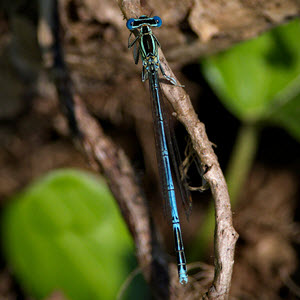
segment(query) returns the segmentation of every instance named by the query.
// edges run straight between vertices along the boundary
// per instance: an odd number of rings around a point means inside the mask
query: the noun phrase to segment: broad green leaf
[[[71,170],[62,170],[53,172],[30,187],[20,195],[11,200],[11,204],[4,212],[2,228],[4,251],[11,268],[25,290],[36,299],[43,299],[56,290],[62,291],[67,298],[76,300],[93,299],[115,299],[117,292],[135,264],[133,243],[113,198],[103,180],[79,171]]]
[[[300,118],[299,110],[292,112],[288,107],[299,108],[299,87],[296,93],[291,92],[291,87],[300,86],[300,24],[298,20],[285,25],[281,26],[250,41],[241,43],[222,53],[205,60],[202,65],[205,76],[226,107],[241,120],[254,122],[268,120],[284,126],[295,136],[299,136],[300,126],[299,122]]]
[[[288,101],[284,101],[284,98],[282,99],[283,101],[280,102],[270,114],[269,119],[277,124],[280,124],[283,128],[284,126],[292,136],[299,141],[300,141],[300,92],[296,97],[290,98],[293,100]],[[300,88],[300,84],[299,82],[298,88]]]

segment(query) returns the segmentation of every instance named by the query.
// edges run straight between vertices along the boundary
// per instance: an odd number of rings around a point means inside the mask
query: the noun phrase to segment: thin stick
[[[158,299],[168,299],[169,290],[164,287],[168,285],[168,268],[167,263],[160,246],[156,238],[157,234],[155,228],[151,222],[149,211],[143,194],[136,178],[134,170],[131,165],[123,150],[116,146],[109,137],[107,137],[97,121],[88,112],[83,102],[74,90],[71,78],[65,63],[59,35],[60,25],[58,13],[58,5],[57,0],[39,0],[40,7],[39,14],[38,38],[42,53],[44,64],[53,80],[56,87],[59,100],[69,124],[74,142],[80,145],[83,152],[90,162],[94,169],[103,173],[116,200],[135,242],[137,258],[145,279],[151,284]]]
[[[232,216],[230,200],[228,190],[224,176],[212,147],[212,143],[209,140],[206,133],[204,124],[200,122],[194,110],[188,95],[184,89],[162,83],[162,88],[166,96],[172,105],[177,115],[178,120],[184,125],[192,140],[193,146],[201,161],[202,167],[206,172],[203,177],[208,183],[211,189],[215,206],[215,230],[214,241],[215,263],[215,274],[213,283],[207,294],[208,299],[227,299],[229,294],[234,260],[234,250],[238,235],[232,225]],[[162,53],[160,53],[161,62],[168,75],[173,77],[177,80],[167,63]]]
[[[162,89],[165,95],[172,105],[177,115],[178,120],[184,125],[191,138],[193,146],[201,161],[203,170],[206,170],[204,177],[210,186],[215,204],[215,233],[214,237],[215,267],[215,271],[213,283],[207,292],[203,297],[205,299],[228,299],[234,261],[234,250],[238,235],[232,225],[232,215],[229,195],[224,176],[212,147],[212,143],[209,140],[206,133],[204,124],[200,122],[191,103],[190,98],[183,88],[166,84],[162,84]],[[136,6],[136,10],[131,6],[129,11],[127,8],[129,0],[118,1],[121,10],[126,18],[135,17],[137,12],[142,11],[140,4],[135,2]],[[180,84],[171,70],[161,50],[159,50],[160,60],[163,68],[168,76],[174,77],[179,85]]]

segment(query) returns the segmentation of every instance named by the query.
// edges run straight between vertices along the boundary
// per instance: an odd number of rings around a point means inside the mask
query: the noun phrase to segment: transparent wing
[[[167,181],[162,153],[162,149],[166,146],[162,142],[162,134],[164,134],[159,118],[158,104],[161,96],[160,89],[158,91],[154,89],[155,84],[158,83],[157,73],[153,74],[147,74],[149,81],[150,94],[152,111],[153,119],[153,123],[155,140],[156,156],[157,160],[160,185],[161,192],[164,200],[164,208],[165,214],[169,217],[171,217],[170,209],[170,205],[168,199],[168,190]]]
[[[138,32],[137,31],[137,36],[132,39],[133,32],[131,32],[128,39],[128,48],[134,47],[133,52],[133,56],[135,64],[138,64],[139,58],[139,44],[140,36]]]
[[[189,185],[187,181],[187,176],[181,176],[180,167],[182,164],[182,162],[176,137],[173,123],[171,120],[170,114],[166,114],[165,119],[167,124],[165,127],[169,128],[166,130],[167,142],[169,146],[169,151],[173,166],[174,172],[176,176],[176,181],[179,187],[180,192],[181,196],[181,200],[183,204],[187,219],[188,219],[191,213],[192,209],[192,198],[189,191]]]
[[[140,44],[139,46],[138,42],[135,42],[133,52],[133,56],[135,64],[137,65],[139,60],[139,50]]]
[[[182,162],[178,145],[176,138],[174,127],[173,117],[171,117],[171,114],[168,109],[168,106],[164,102],[166,98],[162,97],[161,104],[163,108],[163,112],[165,132],[166,137],[170,156],[172,163],[173,169],[180,192],[181,198],[187,218],[190,216],[192,209],[192,199],[189,190],[189,186],[187,182],[187,176],[181,176],[180,167],[182,164]]]
[[[185,177],[180,178],[179,166],[181,162],[180,156],[177,144],[174,133],[173,126],[170,126],[169,117],[166,111],[162,94],[159,85],[157,72],[154,74],[148,74],[149,80],[150,92],[152,101],[152,109],[154,124],[154,128],[156,148],[156,153],[158,164],[159,174],[162,192],[164,200],[164,204],[165,210],[167,215],[170,216],[170,209],[168,200],[168,185],[166,173],[164,169],[164,163],[161,149],[167,148],[169,154],[170,162],[173,167],[173,172],[180,190],[181,198],[187,217],[191,214],[192,203]],[[162,118],[163,127],[160,123],[159,116],[157,101],[159,101]],[[162,135],[164,135],[166,140],[166,145],[162,145]],[[152,87],[156,84],[158,87],[157,91]]]

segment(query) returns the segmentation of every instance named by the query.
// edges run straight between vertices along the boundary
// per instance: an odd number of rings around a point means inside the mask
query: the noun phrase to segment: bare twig
[[[230,201],[226,182],[216,156],[212,148],[212,145],[207,136],[204,124],[200,122],[194,110],[189,97],[186,92],[182,88],[168,84],[162,84],[162,88],[165,95],[172,105],[177,115],[178,120],[185,126],[191,138],[195,150],[201,159],[202,167],[205,171],[204,177],[210,186],[214,200],[216,221],[215,226],[215,274],[213,283],[209,290],[204,297],[208,299],[227,299],[229,295],[234,259],[234,250],[238,235],[234,229],[232,223],[232,215]],[[138,2],[135,11],[132,5],[130,10],[126,10],[129,0],[118,1],[124,15],[128,18],[136,16],[136,13],[142,10]],[[167,63],[162,51],[160,49],[160,58],[163,68],[169,76],[175,77]]]
[[[152,285],[158,299],[168,299],[168,289],[164,287],[168,285],[168,267],[157,240],[155,228],[151,225],[151,221],[147,205],[142,192],[137,183],[134,171],[128,159],[122,149],[116,146],[109,137],[105,135],[98,122],[89,114],[80,98],[74,91],[72,85],[72,81],[64,61],[59,35],[59,22],[57,4],[57,0],[42,0],[39,2],[40,8],[40,17],[38,31],[38,37],[40,46],[42,50],[43,60],[46,67],[55,84],[59,99],[69,123],[72,133],[75,142],[80,144],[83,151],[91,163],[94,169],[101,170],[106,178],[112,192],[119,205],[123,216],[135,241],[138,261],[144,276],[148,282]]]
[[[97,122],[89,115],[78,95],[73,92],[71,79],[65,65],[59,38],[59,24],[56,0],[40,1],[40,13],[39,40],[43,53],[45,65],[49,70],[57,88],[59,98],[72,129],[74,138],[81,144],[84,151],[96,169],[101,169],[107,179],[136,243],[138,260],[145,277],[154,287],[157,298],[175,298],[178,294],[177,285],[172,282],[178,282],[176,271],[171,267],[170,280],[172,287],[169,292],[168,287],[168,276],[166,262],[163,255],[155,253],[159,246],[155,238],[155,228],[151,227],[149,213],[141,192],[137,184],[133,170],[123,151],[117,147],[104,133]],[[211,188],[215,202],[216,212],[215,257],[215,275],[213,284],[207,294],[209,299],[227,299],[229,291],[233,262],[234,248],[237,236],[232,226],[232,219],[229,198],[225,181],[217,160],[205,132],[204,126],[198,119],[194,111],[189,98],[183,89],[163,84],[162,86],[165,94],[174,107],[178,118],[185,126],[192,139],[193,146],[201,159],[203,167],[208,172],[204,175]],[[126,16],[136,16],[141,14],[142,8],[138,9],[140,2],[122,1],[121,5]],[[161,52],[161,60],[166,72],[173,76],[166,62]]]
[[[210,186],[214,200],[215,208],[215,237],[214,241],[215,261],[215,274],[213,283],[207,294],[208,299],[226,299],[228,298],[234,261],[234,250],[238,235],[234,229],[232,223],[232,215],[229,195],[224,176],[218,162],[218,160],[213,150],[212,145],[207,136],[204,124],[200,122],[194,110],[188,95],[183,89],[167,84],[162,84],[162,88],[166,96],[171,103],[177,115],[178,120],[184,125],[191,138],[195,150],[199,156],[202,164],[202,168],[206,170],[204,177]],[[161,62],[168,75],[176,78],[167,63],[162,53],[160,53]]]

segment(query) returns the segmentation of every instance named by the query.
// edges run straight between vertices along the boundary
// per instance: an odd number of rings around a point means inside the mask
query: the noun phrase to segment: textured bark
[[[137,1],[123,1],[119,0],[118,2],[127,16],[136,17],[142,14],[159,14],[167,25],[172,26],[181,24],[180,27],[184,29],[181,33],[177,32],[174,38],[177,42],[177,46],[166,51],[169,61],[177,60],[175,61],[187,62],[198,58],[202,56],[210,55],[219,51],[227,48],[238,42],[253,38],[265,31],[299,16],[300,14],[300,2],[296,0],[271,0],[267,1],[249,0],[244,1],[238,0],[195,0],[173,1],[171,6],[168,2],[165,4],[158,0],[147,1],[146,3]]]
[[[232,225],[232,215],[229,195],[226,182],[216,156],[212,148],[212,144],[207,137],[204,124],[200,122],[194,110],[189,97],[185,91],[180,87],[167,84],[162,84],[162,88],[165,95],[173,106],[178,119],[186,128],[192,140],[193,146],[201,161],[202,168],[205,172],[204,177],[210,186],[214,200],[216,221],[215,226],[215,274],[213,282],[207,293],[202,297],[206,299],[227,299],[229,295],[234,259],[234,250],[238,235]],[[175,77],[168,65],[161,50],[160,53],[160,58],[163,68],[169,76]],[[123,12],[128,18],[131,17],[125,9]]]
[[[253,38],[265,31],[299,16],[300,12],[300,2],[293,0],[272,0],[268,1],[248,0],[244,1],[236,0],[226,1],[214,0],[210,1],[206,0],[194,0],[188,18],[188,22],[192,30],[200,38],[182,48],[172,50],[169,55],[170,59],[183,57],[185,61],[193,59],[203,55],[210,55],[219,51],[227,48],[238,42]]]
[[[168,298],[168,289],[164,288],[168,283],[167,263],[156,239],[155,227],[151,224],[151,220],[146,202],[135,175],[134,169],[131,167],[130,163],[123,150],[116,146],[110,138],[105,135],[99,123],[90,115],[81,99],[76,93],[73,87],[73,83],[66,65],[64,59],[61,43],[59,36],[60,24],[57,7],[57,2],[52,0],[44,0],[40,2],[40,20],[38,30],[39,41],[42,51],[44,64],[48,71],[50,76],[54,82],[59,100],[69,124],[75,144],[79,143],[85,155],[94,169],[101,172],[105,177],[114,196],[117,201],[125,221],[134,239],[136,247],[136,252],[139,264],[145,278],[152,286],[157,298],[164,299]]]
[[[243,1],[192,0],[164,1],[158,0],[146,1],[118,1],[119,7],[115,2],[108,0],[87,0],[83,1],[69,0],[59,1],[59,11],[64,33],[64,41],[59,41],[57,32],[51,30],[58,24],[52,15],[54,0],[40,0],[38,36],[43,56],[43,62],[56,85],[60,101],[63,106],[73,132],[74,141],[80,144],[84,154],[90,161],[94,169],[99,170],[105,175],[136,243],[137,257],[144,276],[152,286],[154,294],[160,299],[197,299],[204,294],[203,298],[212,299],[228,299],[234,258],[234,248],[237,236],[232,224],[232,218],[228,193],[225,180],[216,157],[206,134],[204,124],[199,121],[188,96],[182,88],[162,84],[163,91],[175,110],[177,117],[184,125],[192,139],[194,148],[201,160],[205,178],[209,184],[214,198],[216,214],[215,249],[215,270],[213,283],[205,295],[196,281],[184,287],[178,284],[178,278],[175,264],[168,263],[155,237],[157,233],[151,222],[151,217],[144,196],[128,159],[120,148],[116,146],[104,131],[97,120],[91,116],[84,103],[78,95],[78,90],[98,119],[108,119],[114,124],[122,123],[122,113],[127,114],[137,122],[142,118],[150,126],[140,127],[136,130],[140,136],[146,163],[151,161],[150,155],[154,152],[142,135],[149,136],[151,129],[151,114],[147,112],[146,101],[140,101],[147,97],[140,82],[140,67],[133,66],[132,55],[126,46],[128,34],[120,8],[127,19],[145,14],[159,15],[163,20],[163,27],[156,33],[174,70],[186,62],[191,62],[202,56],[209,55],[225,49],[238,42],[252,38],[269,29],[300,15],[300,1],[293,0]],[[11,12],[14,28],[24,29],[24,18],[19,17],[19,13]],[[175,77],[161,52],[160,56],[163,67],[168,75]],[[19,44],[19,49],[26,51],[26,41],[30,42],[27,35]],[[70,5],[77,14],[72,20]],[[24,184],[31,178],[19,179]],[[9,191],[16,190],[21,186],[16,185]],[[26,60],[14,59],[17,64]],[[23,64],[20,69],[28,71]],[[63,45],[66,55],[62,55]],[[99,28],[101,31],[101,39],[99,39]],[[59,47],[53,48],[53,43]],[[89,84],[92,79],[94,85]]]
[[[238,236],[232,224],[232,216],[230,200],[227,187],[224,176],[212,147],[212,143],[209,140],[206,133],[204,124],[200,122],[194,110],[189,97],[185,91],[179,87],[172,86],[168,84],[162,84],[162,88],[166,96],[173,106],[179,120],[186,128],[191,138],[195,150],[199,156],[201,161],[202,167],[205,172],[204,177],[209,184],[213,196],[215,207],[215,233],[214,237],[215,267],[215,274],[213,282],[207,294],[204,298],[211,299],[227,299],[229,295],[234,259],[234,254],[235,246]],[[162,53],[160,56],[163,67],[170,76],[174,77],[165,60]]]

